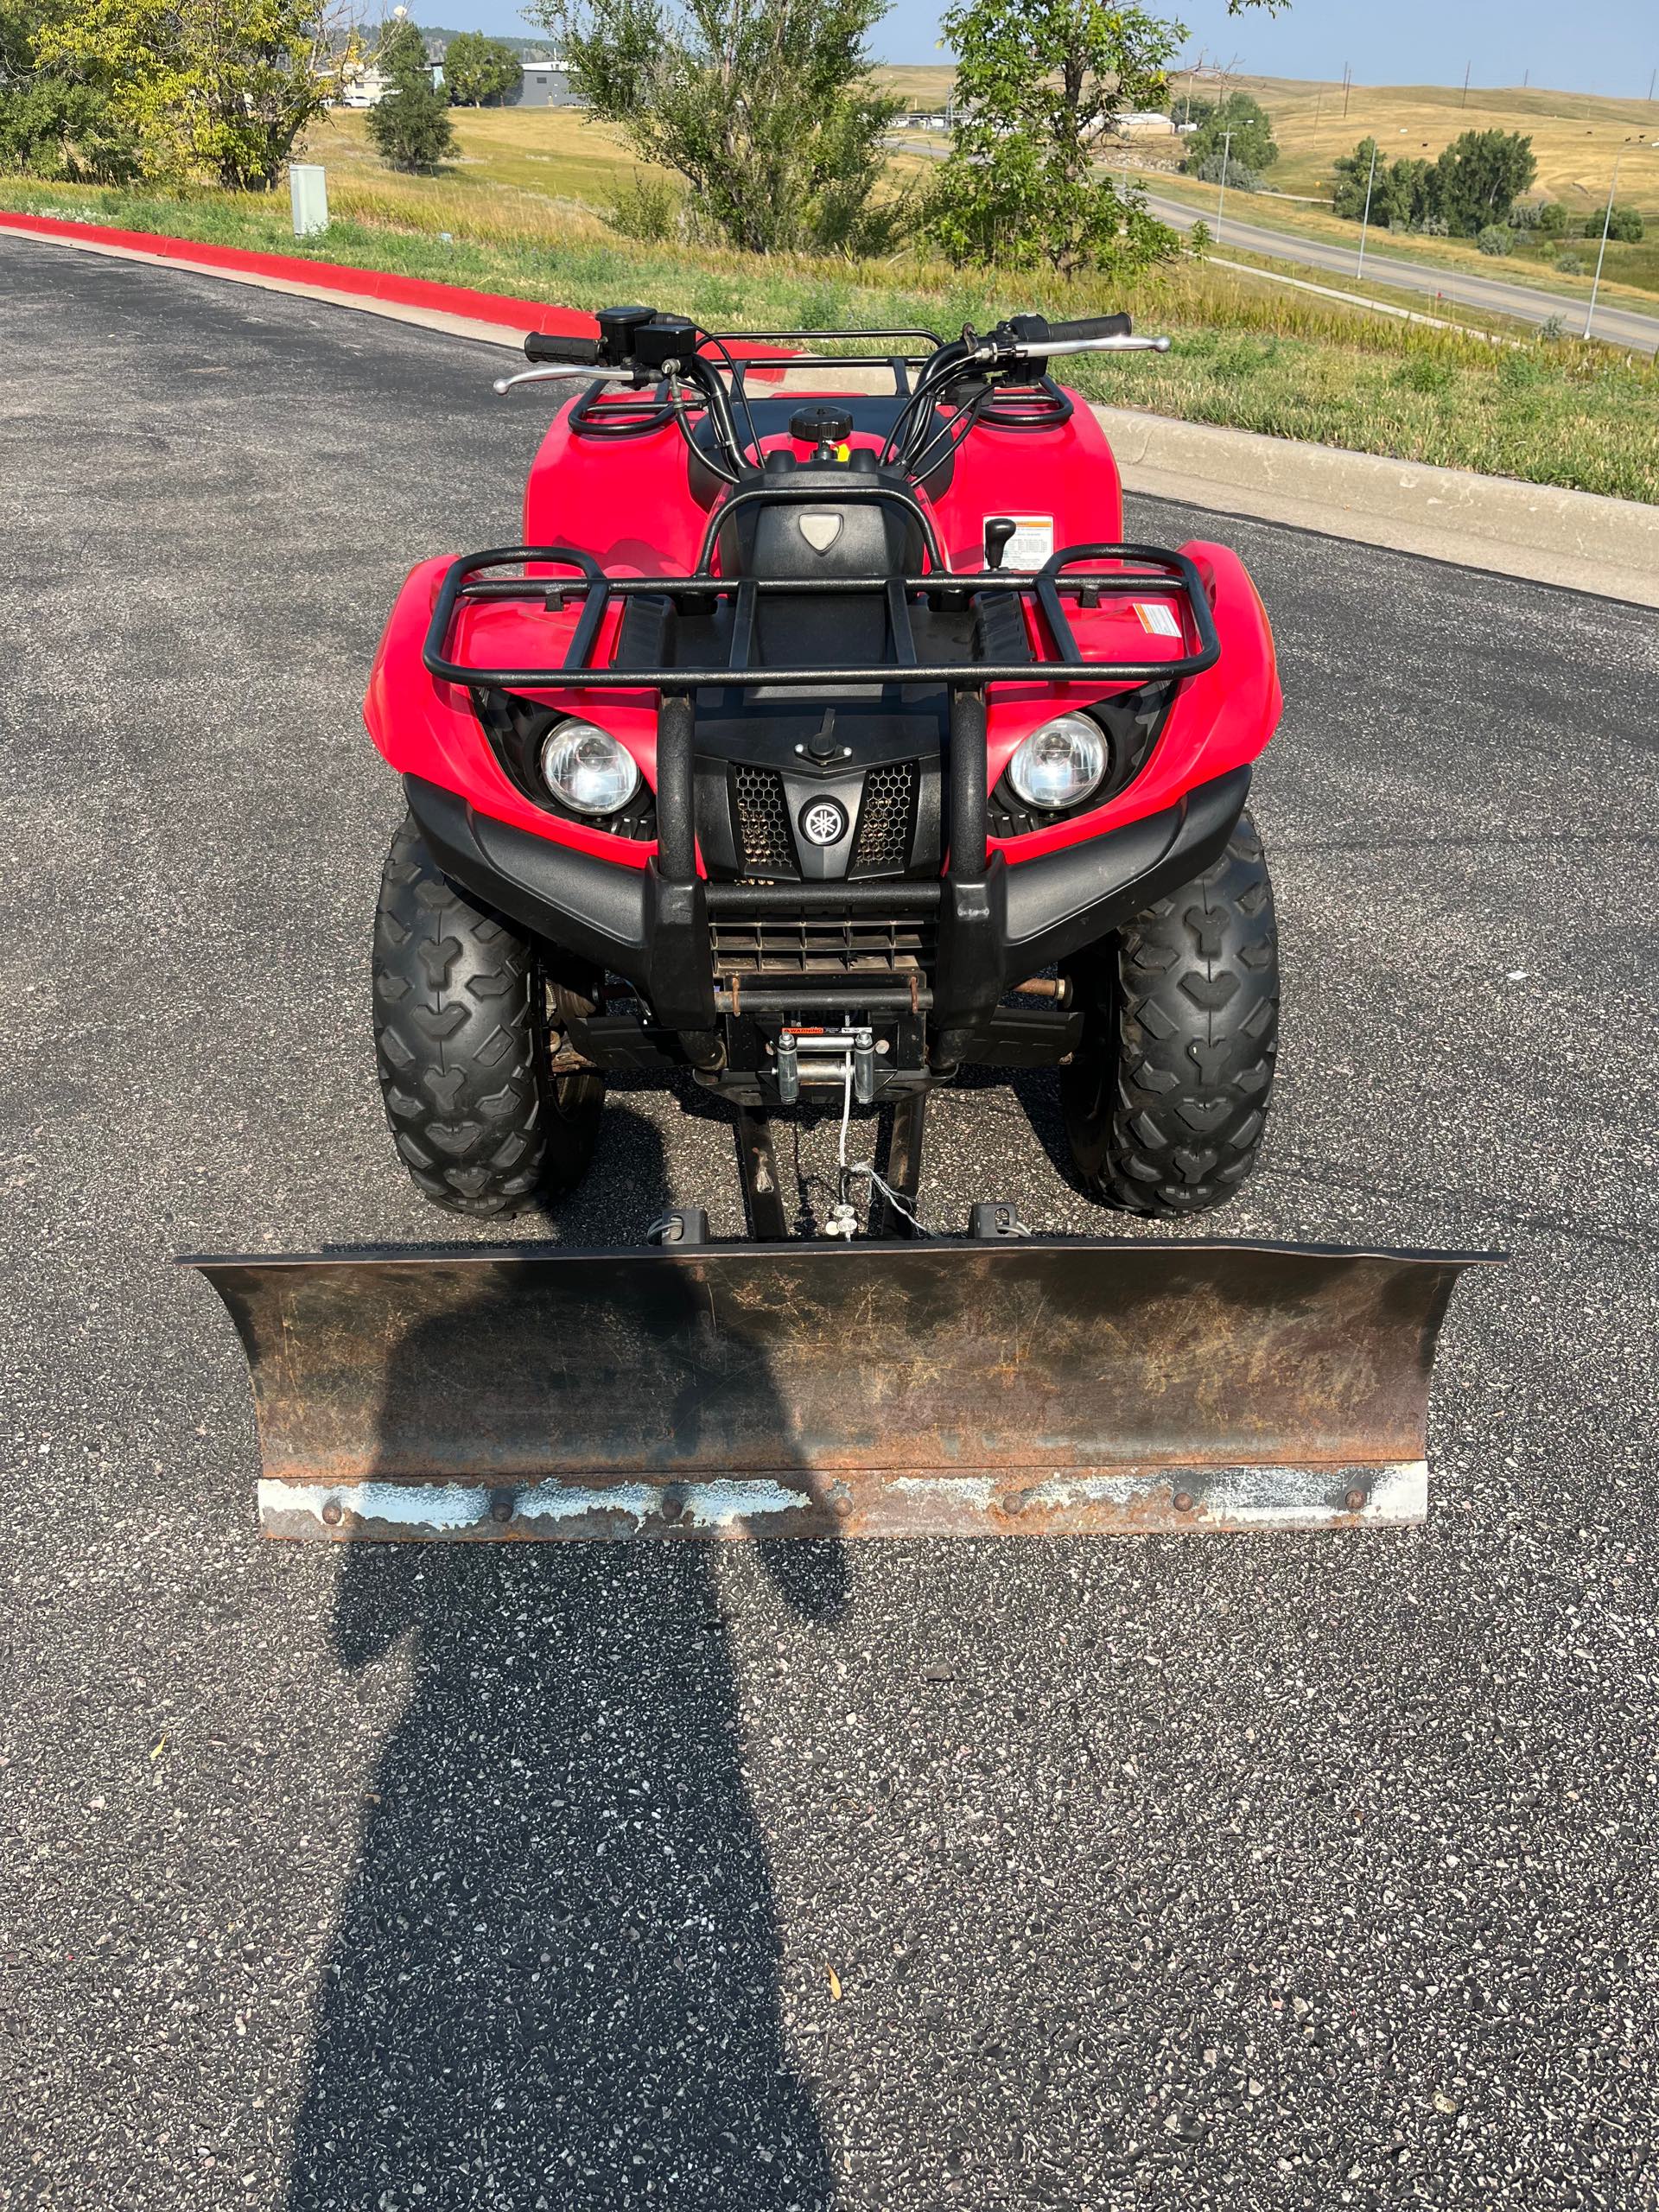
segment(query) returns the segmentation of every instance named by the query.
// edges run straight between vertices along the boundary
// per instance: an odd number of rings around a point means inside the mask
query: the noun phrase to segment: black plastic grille
[[[747,764],[737,766],[733,772],[733,793],[743,874],[753,878],[795,877],[798,873],[789,824],[781,777],[775,770]]]
[[[855,917],[720,917],[710,923],[715,976],[886,976],[922,971],[932,964],[936,928],[931,918],[915,916],[887,918],[861,915]]]
[[[912,760],[876,767],[866,776],[852,861],[855,872],[902,871],[908,861],[918,778],[918,764]]]

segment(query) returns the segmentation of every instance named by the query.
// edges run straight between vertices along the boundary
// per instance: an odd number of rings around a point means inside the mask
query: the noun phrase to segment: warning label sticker
[[[1003,515],[985,517],[986,525],[994,520],[1012,520],[1016,526],[1005,548],[1001,565],[1007,569],[1037,569],[1045,564],[1054,551],[1054,521],[1052,515]]]
[[[1152,633],[1179,639],[1181,635],[1180,625],[1173,608],[1165,602],[1133,602],[1135,613],[1144,628]]]

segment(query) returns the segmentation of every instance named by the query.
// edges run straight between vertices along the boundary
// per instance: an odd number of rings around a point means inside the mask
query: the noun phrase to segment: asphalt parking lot
[[[367,932],[397,795],[357,719],[364,670],[392,590],[416,556],[506,540],[546,404],[491,397],[495,350],[277,296],[10,239],[0,243],[0,801],[11,920],[4,933],[0,1783],[0,2207],[151,2208],[926,2212],[945,2207],[1630,2206],[1656,2201],[1659,2085],[1655,1421],[1659,632],[1650,612],[1148,502],[1138,534],[1236,543],[1275,619],[1289,707],[1255,801],[1275,871],[1287,968],[1281,1076],[1263,1169],[1216,1226],[1231,1234],[1508,1249],[1454,1304],[1434,1407],[1433,1521],[1419,1534],[1201,1540],[334,1553],[255,1541],[252,1430],[239,1351],[213,1299],[174,1255],[454,1236],[402,1179],[383,1127],[368,1039]],[[729,1135],[696,1100],[620,1090],[588,1189],[517,1235],[626,1241],[665,1200],[739,1224]],[[1060,1173],[1052,1092],[1039,1081],[944,1096],[925,1198],[942,1222],[995,1195],[1045,1227],[1101,1225]],[[804,1135],[799,1172],[821,1179],[834,1147],[824,1126]]]

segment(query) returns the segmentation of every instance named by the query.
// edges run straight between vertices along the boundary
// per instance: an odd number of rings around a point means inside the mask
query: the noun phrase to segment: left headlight
[[[561,723],[543,740],[540,758],[541,772],[547,786],[556,798],[576,812],[594,816],[613,815],[625,806],[639,785],[639,771],[632,756],[613,736],[593,722],[574,719]]]
[[[1071,808],[1086,799],[1101,784],[1108,767],[1108,750],[1103,733],[1094,721],[1081,713],[1066,713],[1045,722],[1024,740],[1009,761],[1006,775],[1014,791],[1027,805],[1046,811]]]

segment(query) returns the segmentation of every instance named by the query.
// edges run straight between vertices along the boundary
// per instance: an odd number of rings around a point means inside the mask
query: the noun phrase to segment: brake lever
[[[586,382],[625,380],[639,383],[634,368],[608,369],[594,365],[560,364],[534,367],[493,380],[493,391],[499,396],[505,396],[518,387],[576,378]]]
[[[1166,353],[1173,342],[1166,336],[1145,336],[1128,334],[1114,334],[1089,339],[1020,342],[1012,350],[1016,359],[1066,356],[1090,353],[1145,351]]]

